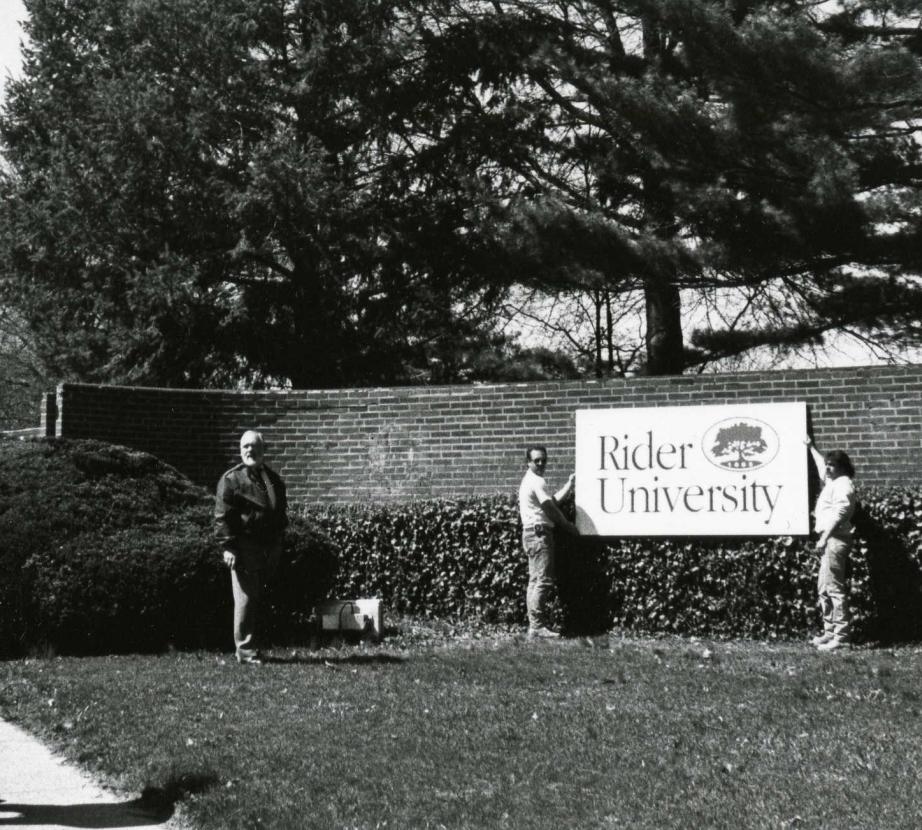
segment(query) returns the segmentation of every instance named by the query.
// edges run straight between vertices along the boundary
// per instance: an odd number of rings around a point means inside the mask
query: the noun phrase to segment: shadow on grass
[[[406,662],[406,658],[389,654],[363,654],[341,655],[315,655],[295,655],[283,657],[273,656],[263,656],[262,661],[266,664],[336,665],[362,665],[385,664],[398,664]]]
[[[154,828],[167,822],[173,817],[176,803],[193,794],[199,794],[218,785],[219,777],[211,772],[173,774],[162,786],[147,786],[139,797],[124,802],[97,802],[66,804],[45,804],[37,802],[11,802],[0,799],[0,827],[49,827],[54,826],[103,830],[107,828]]]
[[[202,793],[218,785],[220,779],[214,772],[175,773],[161,786],[149,786],[144,789],[138,801],[147,808],[150,813],[162,816],[164,821],[172,815],[176,803],[191,795]]]
[[[140,797],[124,802],[64,804],[17,803],[0,800],[0,827],[56,826],[75,828],[93,828],[100,830],[107,828],[132,828],[155,827],[165,823],[174,815],[176,803],[190,795],[203,792],[218,784],[218,777],[212,773],[186,773],[171,778],[161,787],[146,787]]]
[[[0,802],[0,827],[55,826],[77,828],[110,828],[153,827],[165,823],[173,814],[172,804],[168,812],[152,809],[141,798],[119,803],[53,804]]]

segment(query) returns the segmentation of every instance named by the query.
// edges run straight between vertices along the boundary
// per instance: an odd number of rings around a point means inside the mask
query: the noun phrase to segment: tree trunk
[[[595,314],[595,375],[597,379],[603,377],[602,364],[602,338],[603,336],[601,326],[601,296],[599,292],[593,290],[593,298]]]
[[[676,283],[658,279],[648,279],[645,284],[646,330],[646,347],[647,353],[646,374],[651,375],[681,374],[685,367],[681,314],[680,293]]]

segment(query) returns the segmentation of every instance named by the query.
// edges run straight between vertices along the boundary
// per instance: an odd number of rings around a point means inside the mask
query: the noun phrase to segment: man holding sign
[[[523,531],[523,547],[528,557],[529,577],[526,599],[529,625],[528,639],[559,637],[548,625],[547,602],[554,578],[554,528],[559,527],[574,535],[580,534],[576,526],[563,515],[558,503],[569,497],[574,488],[575,475],[570,475],[567,483],[553,496],[549,494],[544,476],[547,462],[547,449],[542,446],[532,446],[526,450],[527,468],[519,488],[519,505]]]

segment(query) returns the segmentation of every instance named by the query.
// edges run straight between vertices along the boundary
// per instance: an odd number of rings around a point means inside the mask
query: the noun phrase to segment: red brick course
[[[561,482],[573,466],[574,414],[576,409],[806,401],[818,447],[845,449],[855,460],[861,483],[884,485],[922,481],[922,366],[893,366],[696,376],[462,386],[240,392],[220,390],[188,390],[64,384],[45,401],[42,423],[52,435],[101,439],[152,452],[209,488],[237,458],[238,437],[246,428],[260,428],[269,444],[270,461],[283,473],[295,502],[387,501],[513,492],[523,469],[524,446],[534,442],[549,446],[549,481]]]

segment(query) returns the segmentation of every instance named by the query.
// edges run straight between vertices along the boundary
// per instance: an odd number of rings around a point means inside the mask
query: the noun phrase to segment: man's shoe
[[[560,634],[542,626],[543,627],[530,628],[527,635],[528,639],[555,639],[560,638]]]
[[[850,644],[846,641],[833,638],[828,641],[817,646],[818,651],[826,652],[843,649],[844,650],[850,648]]]
[[[833,635],[830,633],[823,633],[823,634],[813,637],[810,641],[811,644],[818,647],[819,646],[829,642],[833,639]]]

